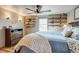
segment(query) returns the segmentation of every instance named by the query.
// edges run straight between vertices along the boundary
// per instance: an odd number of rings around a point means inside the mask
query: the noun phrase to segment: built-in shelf
[[[29,18],[25,18],[24,22],[24,26],[27,28],[31,28],[35,26],[36,19],[31,17],[27,17]]]
[[[23,19],[24,25],[24,29],[25,31],[24,30],[25,34],[24,35],[31,33],[35,30],[36,18],[36,16],[24,16],[24,21]]]
[[[47,25],[50,26],[62,26],[60,25]]]
[[[67,14],[55,14],[53,15],[49,15],[48,18],[48,30],[50,30],[49,27],[53,27],[51,28],[56,27],[58,27],[56,26],[61,27],[63,23],[64,24],[67,23]]]

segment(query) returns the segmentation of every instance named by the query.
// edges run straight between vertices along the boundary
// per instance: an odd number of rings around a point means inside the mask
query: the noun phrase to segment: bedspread
[[[31,33],[33,34],[29,34],[23,37],[19,42],[14,48],[14,50],[18,51],[16,50],[20,49],[21,46],[25,46],[31,49],[37,53],[51,53],[52,51],[51,52],[51,47],[48,41],[48,39],[36,33]]]

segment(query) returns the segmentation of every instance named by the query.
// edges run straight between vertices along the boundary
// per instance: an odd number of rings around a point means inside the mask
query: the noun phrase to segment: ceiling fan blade
[[[27,8],[25,9],[35,12],[34,10]]]
[[[39,14],[35,12],[33,13],[26,13],[29,14]]]
[[[51,12],[51,10],[47,10],[43,11],[40,11],[40,13],[47,12]]]

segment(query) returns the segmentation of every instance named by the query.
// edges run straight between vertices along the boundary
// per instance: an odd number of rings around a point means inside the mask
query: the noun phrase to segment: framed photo
[[[79,6],[75,8],[74,11],[74,20],[78,20],[79,18]]]

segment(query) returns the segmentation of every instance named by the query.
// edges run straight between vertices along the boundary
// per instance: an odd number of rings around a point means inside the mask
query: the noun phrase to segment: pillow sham
[[[71,36],[73,32],[72,31],[68,31],[65,33],[65,37],[71,37]]]
[[[65,36],[66,32],[71,32],[72,31],[72,28],[71,27],[68,27],[64,28],[64,29],[62,33],[64,37]],[[71,33],[71,34],[72,34],[73,33]]]

